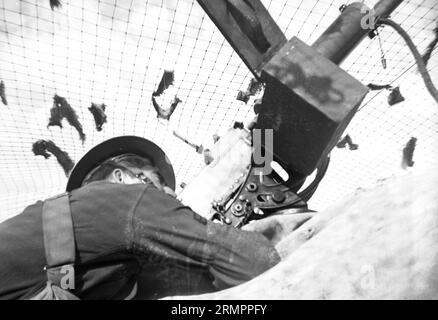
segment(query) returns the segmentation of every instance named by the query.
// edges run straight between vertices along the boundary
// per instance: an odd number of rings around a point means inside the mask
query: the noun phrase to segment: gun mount
[[[368,34],[373,31],[379,18],[388,16],[403,0],[380,0],[372,10],[364,4],[357,2],[343,7],[340,15],[318,39],[311,47],[294,37],[288,41],[260,0],[197,0],[257,79],[265,83],[266,87],[256,127],[264,130],[269,129],[274,130],[274,141],[273,152],[277,159],[285,166],[306,175],[311,174],[324,160],[338,141],[369,89],[338,66],[363,39]]]
[[[210,220],[217,220],[237,228],[242,226],[251,220],[260,219],[273,213],[284,212],[292,213],[307,210],[307,200],[312,196],[327,168],[329,158],[324,161],[322,166],[317,170],[317,174],[313,182],[302,191],[298,192],[304,184],[306,176],[281,166],[288,177],[281,176],[275,169],[264,172],[253,161],[254,150],[260,148],[261,139],[254,139],[253,130],[253,122],[248,126],[236,125],[229,129],[214,145],[210,152],[213,161],[205,166],[197,176],[189,184],[185,185],[178,197],[183,203],[190,206],[194,211]],[[265,159],[273,159],[265,153]]]
[[[306,207],[305,201],[312,195],[327,168],[329,154],[340,138],[353,117],[368,91],[367,87],[338,66],[367,34],[372,35],[380,18],[387,17],[403,0],[381,0],[371,9],[362,3],[353,3],[347,6],[343,6],[340,15],[311,47],[295,37],[288,41],[263,5],[260,0],[197,0],[257,79],[265,84],[265,90],[262,101],[258,106],[256,112],[258,116],[254,128],[264,131],[273,130],[273,144],[263,143],[260,147],[293,176],[287,181],[279,181],[275,176],[269,175],[253,175],[254,163],[250,158],[241,163],[239,178],[229,176],[235,182],[232,186],[221,179],[227,186],[227,195],[213,201],[214,210],[220,213],[224,221],[238,227],[247,221],[249,216],[255,217],[264,210],[277,209],[284,207]],[[306,177],[319,168],[312,192],[306,192],[302,198],[296,193]],[[183,201],[197,210],[195,203],[202,184],[197,187],[183,190]],[[228,172],[225,167],[221,174],[228,177]],[[270,187],[266,186],[266,182],[274,184]],[[189,192],[194,192],[197,196],[191,196]],[[217,185],[219,194],[222,187]],[[204,180],[204,185],[212,183]],[[198,212],[206,212],[203,207]]]

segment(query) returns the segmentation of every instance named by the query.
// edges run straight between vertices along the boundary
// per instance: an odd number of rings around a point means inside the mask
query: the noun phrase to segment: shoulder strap
[[[63,287],[62,282],[62,278],[68,273],[75,272],[73,267],[75,260],[75,240],[68,193],[65,193],[58,196],[48,199],[44,202],[42,215],[44,240],[46,260],[47,264],[46,268],[48,280],[54,284]],[[70,284],[69,289],[74,289],[74,282],[72,288]]]

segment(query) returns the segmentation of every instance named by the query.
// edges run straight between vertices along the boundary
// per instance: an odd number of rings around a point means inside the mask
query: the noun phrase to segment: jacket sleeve
[[[131,226],[133,231],[132,248],[155,262],[164,261],[179,265],[183,265],[187,267],[207,269],[213,280],[213,285],[218,289],[223,289],[249,280],[277,264],[281,260],[275,249],[265,237],[260,234],[248,231],[238,230],[233,228],[208,221],[195,213],[188,207],[183,205],[177,200],[155,189],[150,188],[146,190],[139,202],[133,216]]]
[[[275,249],[263,235],[254,232],[239,230],[232,227],[222,225],[210,222],[207,222],[207,238],[211,238],[212,246],[216,249],[214,252],[214,263],[209,270],[215,278],[214,284],[218,289],[222,289],[240,284],[253,278],[274,266],[280,261],[280,257]]]

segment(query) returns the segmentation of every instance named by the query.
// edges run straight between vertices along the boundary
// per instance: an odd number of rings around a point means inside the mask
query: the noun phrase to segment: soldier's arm
[[[151,189],[146,191],[143,197],[139,202],[134,214],[132,222],[135,246],[148,254],[164,256],[168,259],[196,266],[203,266],[207,268],[212,276],[214,287],[221,289],[236,285],[249,280],[270,268],[281,260],[275,249],[265,237],[258,233],[240,230],[208,221],[195,213],[188,207],[183,205],[175,199],[155,189]]]

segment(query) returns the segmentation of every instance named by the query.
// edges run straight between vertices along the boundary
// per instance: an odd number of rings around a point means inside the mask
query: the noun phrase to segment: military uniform
[[[81,299],[122,299],[132,295],[134,287],[135,299],[152,299],[173,295],[197,294],[226,288],[247,281],[275,265],[281,258],[263,235],[209,222],[175,199],[150,185],[141,184],[123,185],[100,180],[71,191],[70,202],[76,249],[75,276],[75,289],[71,292]],[[42,225],[42,200],[24,209],[22,213],[0,224],[0,299],[29,299],[43,289],[47,280],[44,268],[46,264]]]

